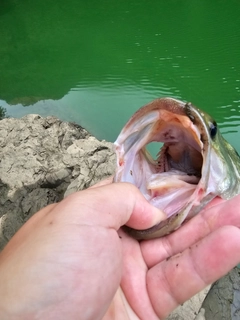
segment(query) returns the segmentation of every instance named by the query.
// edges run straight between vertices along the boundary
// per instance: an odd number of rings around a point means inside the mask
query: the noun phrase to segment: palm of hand
[[[239,214],[235,211],[231,211],[229,205],[222,204],[222,210],[213,206],[221,202],[220,199],[216,199],[209,207],[211,211],[205,211],[172,234],[160,239],[151,240],[139,242],[131,238],[121,230],[119,232],[123,248],[123,271],[121,283],[121,288],[115,298],[123,301],[117,303],[118,311],[122,310],[121,315],[118,319],[150,319],[152,320],[163,319],[174,309],[220,277],[237,264],[240,259],[239,252],[240,247],[239,236],[240,230],[234,226],[240,226]],[[113,317],[108,317],[108,312],[103,320],[113,319]],[[115,307],[113,303],[109,311],[113,308]]]

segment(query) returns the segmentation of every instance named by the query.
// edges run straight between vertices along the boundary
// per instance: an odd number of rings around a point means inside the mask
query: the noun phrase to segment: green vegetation
[[[6,109],[1,106],[0,107],[0,120],[4,119],[4,118],[8,117]]]

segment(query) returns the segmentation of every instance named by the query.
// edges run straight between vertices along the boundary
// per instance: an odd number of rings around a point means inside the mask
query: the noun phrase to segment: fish
[[[129,235],[138,240],[146,240],[161,237],[175,231],[184,223],[196,215],[211,201],[216,197],[227,200],[240,193],[240,157],[236,150],[223,138],[215,120],[209,115],[189,102],[185,102],[169,97],[155,99],[138,110],[125,125],[114,143],[117,161],[116,170],[114,177],[114,182],[126,182],[134,184],[140,191],[149,203],[166,213],[167,219],[150,228],[143,230],[137,230],[124,225],[124,229]],[[146,147],[150,142],[158,142],[162,145],[155,159],[151,156]]]

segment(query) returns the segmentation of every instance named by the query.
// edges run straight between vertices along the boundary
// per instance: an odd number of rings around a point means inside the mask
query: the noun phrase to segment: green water
[[[133,112],[141,106],[157,97],[168,96],[190,101],[215,117],[224,136],[240,151],[239,139],[240,135],[240,67],[239,63],[240,51],[240,2],[232,0],[225,1],[175,0],[162,1],[158,0],[85,1],[73,0],[66,1],[0,0],[0,106],[7,108],[8,114],[17,117],[30,113],[38,113],[42,115],[54,115],[62,119],[79,123],[99,138],[114,141],[123,126]]]

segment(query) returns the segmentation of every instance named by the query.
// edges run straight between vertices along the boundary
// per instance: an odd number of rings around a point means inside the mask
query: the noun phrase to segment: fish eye
[[[216,136],[217,132],[217,124],[214,120],[211,122],[209,122],[209,127],[210,135],[212,139]]]

